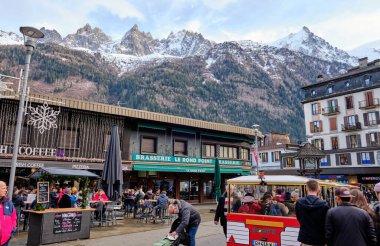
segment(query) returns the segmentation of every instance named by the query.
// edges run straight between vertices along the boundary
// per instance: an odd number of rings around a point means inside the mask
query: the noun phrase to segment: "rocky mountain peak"
[[[71,47],[77,47],[89,49],[93,51],[101,50],[106,48],[105,46],[112,41],[111,37],[107,36],[100,28],[95,27],[94,29],[88,24],[85,25],[85,26],[77,30],[76,34],[70,34],[65,37],[64,40],[65,45]]]
[[[319,58],[319,59],[326,60],[331,62],[335,61],[353,65],[356,65],[357,59],[352,57],[346,52],[335,47],[334,47],[322,38],[316,35],[305,26],[298,32],[289,34],[288,36],[279,40],[270,43],[270,45],[280,48],[285,48],[303,53],[303,54]]]
[[[123,37],[119,45],[116,45],[115,50],[120,53],[138,56],[142,56],[147,55],[154,53],[155,48],[158,44],[159,41],[154,39],[150,33],[146,33],[139,30],[137,25],[135,24]]]
[[[61,35],[55,29],[51,30],[47,29],[44,27],[43,27],[39,30],[45,35],[44,38],[39,40],[42,43],[51,43],[60,44],[63,40]]]

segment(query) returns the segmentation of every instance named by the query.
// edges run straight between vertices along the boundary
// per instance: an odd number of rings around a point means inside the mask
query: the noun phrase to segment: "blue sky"
[[[290,33],[299,31],[303,26],[307,26],[311,31],[325,39],[333,45],[343,49],[348,50],[365,43],[376,40],[380,40],[380,0],[314,0],[310,1],[299,0],[175,0],[1,0],[0,30],[17,32],[20,26],[44,27],[57,30],[62,36],[73,33],[88,22],[93,27],[98,27],[115,39],[121,38],[134,24],[138,24],[140,30],[151,33],[155,38],[164,38],[172,31],[186,29],[202,33],[207,38],[218,42],[234,40],[251,40],[266,43],[282,38]]]

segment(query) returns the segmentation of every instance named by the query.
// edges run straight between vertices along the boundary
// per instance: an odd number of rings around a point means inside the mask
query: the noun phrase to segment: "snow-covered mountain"
[[[319,37],[312,32],[306,27],[303,27],[301,31],[294,33],[289,34],[288,36],[279,40],[270,43],[270,45],[281,48],[286,48],[294,51],[298,51],[304,54],[322,59],[323,60],[332,61],[336,61],[348,64],[353,65],[357,64],[357,57],[352,57],[346,52],[333,46],[323,39]]]
[[[23,38],[16,34],[12,32],[5,32],[0,30],[0,45],[19,45],[23,44]]]
[[[83,27],[78,29],[75,34],[70,34],[65,37],[61,36],[58,31],[42,28],[41,31],[45,34],[45,38],[39,41],[43,43],[55,43],[72,49],[83,50],[92,54],[99,54],[108,61],[116,65],[119,69],[121,74],[125,72],[132,71],[148,63],[161,63],[167,60],[178,59],[194,56],[200,56],[206,59],[209,67],[217,59],[212,53],[213,47],[228,47],[233,48],[234,52],[241,53],[240,52],[249,54],[251,58],[255,58],[254,62],[263,69],[267,71],[275,71],[278,64],[286,63],[292,57],[284,57],[285,51],[280,50],[287,49],[294,51],[329,62],[338,62],[351,65],[357,65],[357,58],[344,51],[332,46],[328,42],[312,33],[307,27],[303,27],[301,31],[291,34],[284,38],[266,45],[260,44],[249,40],[245,41],[227,42],[218,44],[203,37],[202,34],[184,30],[177,32],[171,32],[168,37],[161,40],[156,39],[148,32],[140,31],[136,24],[125,34],[121,40],[113,40],[99,28],[92,28],[88,23]],[[23,39],[17,34],[0,31],[0,45],[19,44],[23,44]],[[370,59],[379,57],[378,53],[378,49],[372,49],[373,56],[368,55]],[[366,47],[380,47],[375,43]],[[238,55],[235,59],[240,59]],[[358,54],[353,51],[353,54]]]
[[[352,50],[348,51],[349,54],[353,56],[360,57],[368,57],[369,61],[370,60],[380,59],[380,40],[378,40],[376,41],[370,42],[360,46]]]

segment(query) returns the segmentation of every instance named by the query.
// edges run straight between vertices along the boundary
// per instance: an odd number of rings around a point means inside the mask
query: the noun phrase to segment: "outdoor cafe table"
[[[60,208],[56,209],[46,209],[43,211],[27,210],[29,213],[29,227],[27,245],[32,246],[43,244],[55,243],[79,239],[86,239],[90,237],[90,226],[91,212],[95,211],[95,209],[89,208],[81,209],[83,208]]]

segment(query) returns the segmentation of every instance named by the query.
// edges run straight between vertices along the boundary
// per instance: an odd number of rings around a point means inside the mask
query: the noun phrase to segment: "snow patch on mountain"
[[[353,50],[348,51],[349,54],[360,58],[364,57],[368,57],[369,61],[377,59],[380,59],[380,40],[378,40],[376,41],[370,42],[353,49]]]
[[[23,38],[12,32],[5,32],[0,30],[0,45],[21,45],[25,42],[23,42]]]
[[[357,57],[351,57],[348,53],[333,46],[327,42],[310,31],[307,27],[303,27],[301,31],[294,33],[289,34],[288,36],[279,40],[273,42],[268,44],[280,48],[286,48],[294,51],[298,51],[306,55],[312,56],[324,60],[332,62],[335,61],[352,65],[357,65]]]

